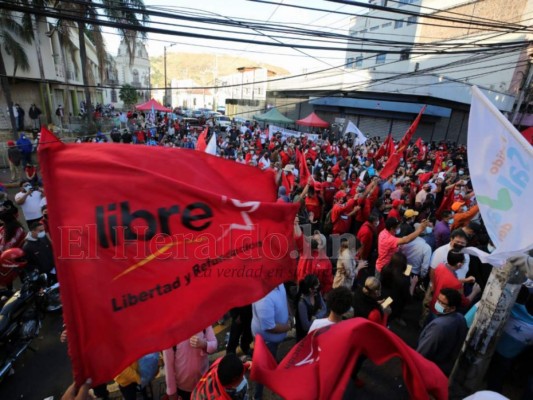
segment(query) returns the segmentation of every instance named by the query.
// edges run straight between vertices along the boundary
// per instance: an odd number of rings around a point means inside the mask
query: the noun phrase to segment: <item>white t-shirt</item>
[[[436,249],[432,255],[430,267],[435,270],[439,264],[447,262],[447,256],[450,249],[450,243],[442,246]],[[465,279],[469,269],[469,264],[470,258],[468,254],[465,254],[465,261],[462,267],[456,271],[456,275],[458,279]]]
[[[43,197],[41,191],[35,191],[28,196],[27,196],[25,201],[20,207],[26,220],[32,220],[42,218],[41,205],[41,201]],[[19,191],[15,196],[15,201],[19,200],[25,194]]]
[[[317,319],[313,321],[309,329],[309,333],[315,330],[326,326],[333,325],[334,323],[327,318],[320,318],[322,319]]]

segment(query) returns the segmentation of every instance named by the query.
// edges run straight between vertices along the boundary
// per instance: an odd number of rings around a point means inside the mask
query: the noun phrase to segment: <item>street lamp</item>
[[[178,43],[174,43],[167,46],[164,46],[164,92],[163,101],[165,108],[167,104],[168,93],[167,88],[167,62],[166,53],[167,47],[169,48],[177,44]]]

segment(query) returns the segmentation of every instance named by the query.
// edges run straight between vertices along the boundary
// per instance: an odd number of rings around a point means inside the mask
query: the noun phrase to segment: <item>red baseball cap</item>
[[[393,200],[392,205],[395,208],[403,204],[404,204],[404,200],[400,200],[397,199]]]

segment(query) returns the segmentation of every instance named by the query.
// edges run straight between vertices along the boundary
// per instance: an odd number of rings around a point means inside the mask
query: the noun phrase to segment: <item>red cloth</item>
[[[442,212],[447,210],[451,210],[451,207],[454,201],[454,197],[455,195],[454,191],[455,189],[455,185],[453,185],[449,190],[448,194],[445,194],[445,195],[436,213],[436,218],[440,218]]]
[[[307,255],[305,253],[299,260],[297,268],[297,282],[299,282],[309,274],[313,274],[317,276],[320,282],[320,289],[322,294],[326,294],[332,289],[333,279],[331,262],[324,251],[317,250],[311,251],[308,247],[305,251],[312,253]]]
[[[172,148],[92,144],[76,145],[63,144],[43,130],[39,156],[44,172],[44,182],[47,192],[50,227],[61,290],[64,318],[69,334],[68,344],[76,381],[80,384],[91,377],[95,385],[107,382],[144,354],[171,347],[210,325],[229,309],[251,303],[261,298],[295,272],[297,262],[290,256],[294,245],[294,219],[299,205],[274,203],[277,197],[274,174],[203,153]],[[112,183],[102,190],[102,184],[106,179]],[[227,293],[240,293],[232,297]]]
[[[412,137],[416,131],[422,116],[426,108],[426,106],[424,106],[420,111],[416,118],[407,131],[400,141],[397,148],[400,149],[407,147]]]
[[[435,159],[435,163],[433,169],[433,173],[437,173],[441,171],[442,163],[442,162],[444,158],[441,152],[438,152]]]
[[[251,379],[265,385],[284,399],[320,399],[337,400],[342,399],[345,389],[360,355],[364,354],[375,364],[380,365],[394,357],[399,357],[402,361],[403,377],[411,399],[429,400],[431,396],[438,400],[446,400],[448,396],[448,381],[446,377],[434,363],[426,359],[411,348],[396,335],[384,327],[363,318],[355,318],[315,330],[294,346],[278,366],[261,336],[256,336],[251,375]]]
[[[202,131],[198,137],[196,148],[196,150],[198,150],[204,152],[206,151],[207,145],[207,141],[208,127],[206,126],[203,131]]]
[[[384,156],[387,155],[388,157],[389,153],[388,151],[389,149],[389,144],[392,140],[392,137],[390,133],[385,140],[381,145],[377,151],[374,158],[378,160]]]
[[[420,183],[423,184],[429,181],[429,179],[433,176],[433,172],[426,172],[428,173],[420,174],[419,177]]]
[[[430,303],[430,310],[435,314],[437,313],[434,307],[438,297],[442,289],[447,288],[454,289],[460,292],[462,297],[461,302],[463,307],[467,307],[470,303],[469,299],[463,295],[463,285],[455,275],[454,273],[447,268],[445,264],[441,263],[437,267],[434,272],[434,277],[433,284],[434,290],[432,299]]]
[[[370,256],[373,245],[377,234],[376,229],[370,222],[366,221],[361,227],[357,233],[357,237],[361,242],[363,249],[360,255],[360,259],[368,261]]]
[[[329,207],[332,207],[334,199],[334,196],[337,191],[337,188],[333,182],[323,182],[321,188],[322,192],[322,196],[326,205]]]
[[[302,187],[306,185],[311,175],[308,168],[306,160],[306,156],[305,153],[299,152],[301,151],[297,149],[296,151],[296,155],[299,165],[300,180],[300,184]]]
[[[332,229],[332,234],[341,234],[348,233],[350,229],[351,225],[352,217],[347,215],[348,214],[353,211],[354,206],[356,205],[354,200],[350,198],[344,206],[338,203],[333,206],[331,214],[333,228]]]
[[[423,139],[419,137],[415,143],[415,144],[413,145],[417,147],[419,151],[417,159],[420,160],[421,160],[425,159],[426,153],[426,149],[423,144],[422,140]]]
[[[395,173],[400,163],[401,155],[401,154],[397,152],[388,158],[388,159],[385,165],[379,174],[380,178],[384,180],[388,179],[391,175]]]

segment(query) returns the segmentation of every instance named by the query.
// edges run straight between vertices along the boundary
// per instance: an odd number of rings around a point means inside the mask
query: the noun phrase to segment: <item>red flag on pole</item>
[[[433,173],[437,173],[440,172],[442,165],[443,157],[442,153],[438,152],[437,153],[435,160],[435,163],[433,169]]]
[[[400,163],[401,155],[400,153],[395,153],[389,157],[385,165],[379,174],[380,178],[385,180],[389,178],[396,170],[398,167]]]
[[[305,153],[303,153],[298,149],[296,149],[296,156],[298,160],[299,163],[298,168],[299,166],[300,181],[299,181],[301,186],[305,186],[307,183],[311,175],[307,165]]]
[[[381,145],[377,151],[374,157],[377,161],[378,160],[385,155],[389,156],[389,147],[391,140],[392,142],[392,137],[390,133],[385,140]]]
[[[203,131],[202,131],[198,137],[197,141],[196,150],[198,150],[204,152],[206,151],[207,145],[208,144],[207,141],[208,127],[206,126]]]
[[[111,144],[63,144],[44,132],[39,150],[44,182],[47,192],[50,227],[61,290],[64,316],[69,336],[68,344],[76,382],[80,384],[91,377],[94,384],[105,383],[143,355],[175,345],[211,324],[231,308],[248,304],[261,298],[273,288],[295,274],[296,264],[291,255],[293,236],[293,223],[298,205],[274,203],[277,196],[274,173],[243,165],[202,153],[179,149]]]
[[[446,210],[451,210],[451,207],[454,201],[454,195],[455,185],[453,185],[453,186],[445,196],[442,201],[436,213],[436,218],[440,218],[442,212]]]
[[[406,147],[409,143],[412,137],[416,131],[423,113],[425,112],[426,106],[424,106],[420,111],[418,115],[405,134],[398,144],[398,148]]]
[[[419,178],[420,184],[423,184],[427,182],[432,177],[434,173],[430,171],[431,172],[424,173],[419,175]]]
[[[293,347],[283,360],[278,365],[266,346],[262,337],[256,335],[251,375],[251,379],[265,385],[282,397],[288,399],[324,399],[333,400],[342,399],[347,385],[359,356],[363,354],[375,364],[381,365],[394,357],[399,357],[402,361],[403,377],[411,398],[421,400],[433,398],[443,400],[448,399],[448,380],[438,367],[411,348],[396,335],[384,327],[362,318],[354,318],[313,331]]]

